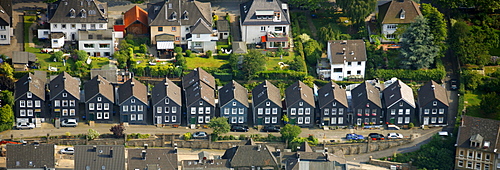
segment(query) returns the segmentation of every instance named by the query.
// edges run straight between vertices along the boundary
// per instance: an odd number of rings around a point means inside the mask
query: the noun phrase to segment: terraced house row
[[[50,120],[55,118],[66,119],[72,118],[81,121],[93,121],[97,123],[109,123],[118,122],[132,124],[176,125],[189,125],[208,124],[213,117],[227,117],[230,124],[251,125],[281,125],[283,115],[287,115],[289,123],[305,127],[310,127],[316,124],[326,126],[362,126],[390,124],[401,126],[409,125],[410,123],[434,126],[447,126],[448,100],[445,89],[434,81],[430,81],[418,89],[418,97],[415,101],[413,90],[400,80],[394,79],[381,83],[377,81],[366,81],[360,84],[353,84],[343,88],[333,81],[316,90],[298,80],[287,88],[282,96],[279,89],[267,80],[257,86],[250,92],[236,81],[232,81],[221,87],[216,87],[215,78],[201,68],[197,68],[182,78],[181,87],[167,78],[150,88],[133,78],[126,80],[122,83],[112,83],[99,74],[82,86],[79,79],[71,76],[65,72],[47,79],[45,72],[38,71],[33,74],[29,73],[16,82],[15,101],[15,113],[17,123],[27,123],[39,126],[41,122]]]

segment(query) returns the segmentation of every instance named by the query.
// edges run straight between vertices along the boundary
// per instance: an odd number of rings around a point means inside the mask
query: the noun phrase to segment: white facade
[[[107,23],[50,23],[50,32],[61,32],[65,34],[65,41],[76,41],[78,37],[78,30],[81,29],[85,30],[89,29],[94,30],[103,30],[107,29]]]
[[[397,29],[398,25],[399,24],[383,24],[382,29],[382,33],[385,37],[387,39],[394,39],[396,38],[394,34]]]
[[[9,26],[0,26],[0,44],[11,44],[11,38],[13,35],[13,29]]]
[[[341,81],[345,78],[350,77],[363,78],[365,74],[365,61],[359,61],[355,62],[346,62],[342,64],[332,64],[331,67],[330,73],[331,79],[337,81]]]
[[[78,41],[78,49],[86,51],[91,56],[99,57],[112,56],[114,53],[114,37],[113,40],[82,40]]]
[[[242,25],[241,29],[242,35],[242,40],[246,42],[248,44],[253,44],[262,42],[261,37],[263,36],[267,36],[267,33],[284,33],[285,35],[289,35],[290,30],[290,26],[288,25]]]
[[[62,48],[64,46],[65,40],[64,42],[64,37],[63,37],[56,39],[52,39],[51,41],[52,47],[53,49]]]
[[[212,36],[212,34],[193,34],[191,38],[189,39],[188,40],[188,47],[189,49],[206,51],[210,50],[213,52],[215,52],[216,48],[216,42],[218,39],[218,37],[216,36]]]
[[[36,38],[41,39],[49,39],[50,37],[50,29],[38,29],[37,31],[38,33],[38,37]]]

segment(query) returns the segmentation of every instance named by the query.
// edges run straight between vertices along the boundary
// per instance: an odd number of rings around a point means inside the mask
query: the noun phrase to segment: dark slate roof
[[[413,93],[413,90],[407,85],[398,79],[397,81],[393,83],[383,90],[383,95],[386,107],[387,108],[388,108],[402,100],[409,104],[414,108],[416,108],[416,105]]]
[[[126,12],[125,13],[123,18],[124,20],[124,24],[126,28],[137,21],[147,26],[149,25],[148,22],[148,13],[144,10],[136,5],[130,9]]]
[[[15,84],[14,99],[16,100],[22,96],[26,94],[26,92],[30,92],[34,95],[45,101],[45,81],[44,81],[38,77],[30,73],[28,73],[17,81]]]
[[[318,90],[318,106],[319,108],[323,108],[327,105],[334,101],[335,101],[344,106],[348,108],[348,104],[347,97],[345,89],[341,88],[339,85],[334,82],[330,82]]]
[[[331,61],[329,61],[333,64],[342,64],[345,62],[347,62],[366,61],[367,57],[365,45],[365,42],[362,40],[335,40],[333,41],[329,41],[328,44],[329,52],[331,56]],[[345,49],[345,53],[344,51],[343,49]]]
[[[6,147],[7,156],[6,167],[10,169],[15,169],[44,168],[45,165],[48,168],[55,168],[55,153],[54,144],[38,144],[40,145],[28,144],[25,145],[21,144],[8,144]],[[17,161],[19,161],[19,166],[15,166]],[[33,164],[30,166],[30,162]]]
[[[164,101],[165,97],[167,97],[173,102],[174,102],[179,105],[182,106],[181,92],[180,86],[179,88],[177,85],[167,78],[166,79],[156,84],[155,85],[152,90],[152,94],[151,98],[152,102],[152,106],[160,102]]]
[[[283,6],[287,6],[287,4],[280,2],[282,1],[276,0],[251,0],[240,5],[240,11],[242,22],[241,20],[242,25],[288,25],[290,24],[290,20],[288,12],[289,9],[283,9]],[[257,19],[256,12],[257,11],[267,11],[280,12],[281,14],[281,22],[273,22],[273,20],[269,19],[264,20],[262,19]]]
[[[365,81],[351,91],[353,106],[355,106],[355,108],[360,105],[364,105],[367,103],[363,103],[361,102],[369,101],[373,102],[375,104],[380,108],[382,108],[381,100],[380,95],[380,91],[372,85],[369,83]]]
[[[237,146],[230,149],[226,150],[226,152],[234,152],[230,153],[222,157],[229,157],[225,159],[230,159],[230,163],[231,167],[249,167],[253,166],[258,167],[267,167],[269,166],[274,167],[278,167],[278,162],[269,147],[266,145],[258,144],[260,145],[247,145]]]
[[[74,145],[75,150],[74,159],[74,170],[86,170],[87,165],[92,169],[98,169],[100,170],[104,165],[106,169],[125,169],[125,151],[123,145],[97,145],[95,151],[92,145]],[[112,155],[110,150],[113,150]]]
[[[192,28],[191,31],[192,34],[212,34],[212,30],[211,25],[208,25],[204,20],[200,18],[195,24]]]
[[[212,75],[208,73],[204,70],[203,69],[198,67],[188,74],[182,77],[182,84],[184,89],[185,89],[190,86],[192,86],[196,82],[200,81],[204,83],[209,87],[213,89],[215,89],[216,88],[215,79]]]
[[[101,94],[113,103],[115,102],[114,97],[114,89],[112,84],[107,80],[101,76],[99,74],[89,81],[84,84],[85,98],[86,102],[87,102],[97,95]]]
[[[219,94],[219,102],[220,106],[223,106],[233,99],[234,99],[241,103],[248,108],[249,107],[248,96],[248,92],[246,88],[242,86],[238,83],[236,81],[232,80],[232,81],[228,83],[220,89],[218,90]]]
[[[3,9],[6,13],[7,15],[12,16],[13,9],[12,6],[12,0],[1,0],[0,3],[1,8],[3,8]]]
[[[138,99],[145,104],[148,104],[147,93],[148,93],[147,88],[146,86],[134,78],[132,78],[127,81],[119,87],[118,92],[118,105],[120,105],[125,101],[131,97],[134,96]]]
[[[468,116],[462,116],[462,124],[459,128],[457,141],[458,147],[467,148],[474,148],[485,151],[490,152],[500,153],[500,150],[496,150],[500,148],[500,143],[499,139],[500,135],[500,121],[496,120],[480,118]],[[483,138],[479,148],[473,147],[470,146],[470,141],[471,137],[481,135]],[[490,142],[489,148],[483,148],[485,142]]]
[[[72,0],[60,0],[54,3],[49,4],[49,23],[108,23],[108,12],[107,3],[100,3],[95,0],[86,1]],[[71,17],[71,9],[73,9],[75,13],[75,17]],[[85,12],[87,16],[83,18],[82,15]],[[95,14],[91,14],[91,10],[95,12]]]
[[[306,102],[310,105],[315,108],[314,94],[312,88],[311,88],[302,82],[298,81],[288,87],[285,91],[285,101],[287,106],[290,106],[302,100]]]
[[[102,69],[104,70],[92,70],[90,71],[91,77],[94,77],[98,75],[102,77],[108,81],[112,83],[117,83],[118,80],[117,69],[112,69],[108,70]],[[102,67],[109,66],[107,65],[106,65]],[[115,67],[117,66],[113,65],[111,66],[115,66]]]
[[[152,149],[127,149],[128,159],[128,163],[127,165],[129,170],[141,169],[151,169],[155,170],[160,169],[171,170],[178,169],[178,156],[176,152],[172,149],[165,149],[156,148]],[[146,154],[145,159],[143,159],[142,154],[144,150]]]
[[[211,25],[212,23],[211,6],[210,2],[189,1],[181,0],[171,0],[167,1],[163,1],[153,4],[148,4],[148,12],[149,26],[178,26],[182,25],[185,26],[192,26],[201,18],[207,23]],[[177,14],[176,20],[172,20],[172,16],[174,12]],[[169,4],[171,4],[172,8],[168,8]],[[187,15],[187,19],[185,19],[186,13]]]
[[[449,106],[449,103],[445,88],[438,84],[432,80],[419,88],[418,93],[418,101],[420,106],[423,106],[435,100],[437,100],[441,102],[447,106]]]
[[[33,62],[37,61],[36,55],[33,53],[21,51],[13,51],[12,54],[12,63],[19,64],[17,63],[26,64],[29,62]]]
[[[70,94],[75,97],[75,98],[80,99],[80,81],[77,79],[73,77],[66,72],[63,72],[58,75],[53,79],[51,81],[49,87],[51,100],[58,95],[64,90],[65,90]]]
[[[417,3],[411,0],[393,0],[379,6],[379,17],[378,17],[382,22],[382,24],[407,24],[413,22],[417,16],[421,16],[422,14]],[[403,9],[405,13],[405,18],[400,20],[400,16]]]
[[[12,6],[12,0],[1,0],[0,3],[0,26],[11,26]]]
[[[260,104],[266,100],[267,99],[269,99],[279,106],[282,107],[281,97],[280,90],[270,82],[266,80],[260,84],[253,89],[252,92],[252,98],[254,106],[256,106]]]
[[[190,86],[186,89],[185,90],[187,101],[186,106],[189,106],[200,99],[202,99],[209,103],[210,104],[215,107],[215,94],[214,90],[207,85],[203,83],[199,83],[197,80],[192,86]]]
[[[308,143],[309,142],[302,142],[300,146],[300,149],[298,149],[298,152],[314,152],[311,147]]]
[[[218,20],[217,22],[216,20],[217,31],[220,32],[228,32],[230,31],[229,22],[226,20]]]
[[[108,29],[104,30],[79,30],[78,32],[78,36],[80,41],[88,40],[92,41],[101,40],[112,40],[112,38],[113,34],[111,29]],[[91,35],[90,37],[88,36]]]

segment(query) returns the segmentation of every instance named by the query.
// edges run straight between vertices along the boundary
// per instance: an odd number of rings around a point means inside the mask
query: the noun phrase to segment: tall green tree
[[[318,59],[320,59],[322,54],[321,46],[316,40],[312,39],[308,40],[310,41],[305,42],[304,47],[304,52],[306,59],[306,63],[310,66],[315,66],[317,63]]]
[[[347,17],[351,20],[353,24],[360,24],[364,23],[364,19],[371,13],[375,11],[377,0],[337,0],[336,2],[339,7],[343,9],[342,10]]]
[[[306,8],[307,9],[311,11],[315,11],[322,8],[323,7],[328,5],[327,0],[289,0],[288,2],[291,6],[299,8],[300,7]]]
[[[78,60],[79,61],[85,61],[89,56],[87,52],[83,50],[78,50],[76,53]]]
[[[0,98],[2,101],[2,103],[7,104],[11,106],[14,106],[14,97],[12,92],[7,90],[2,90],[0,93]]]
[[[438,9],[434,7],[430,4],[423,3],[421,6],[421,11],[423,16],[427,19],[429,27],[430,27],[431,34],[433,35],[435,45],[441,46],[440,47],[442,52],[445,50],[445,45],[444,43],[447,37],[447,27],[446,22],[444,18],[444,14],[438,11]]]
[[[7,78],[13,79],[13,73],[14,69],[6,62],[5,62],[1,64],[0,65],[0,73],[4,74],[4,76],[9,77]]]
[[[281,129],[280,134],[282,135],[282,139],[289,142],[293,140],[295,138],[302,132],[300,127],[295,125],[287,124]]]
[[[468,64],[472,64],[483,65],[489,62],[489,51],[491,48],[498,47],[499,37],[492,28],[485,25],[483,26],[470,26],[466,23],[462,21],[457,21],[452,27],[450,31],[449,41],[450,47],[458,58],[462,65]]]
[[[434,39],[429,27],[426,19],[420,16],[415,19],[415,21],[411,24],[403,35],[403,39],[401,45],[400,55],[401,63],[401,67],[405,69],[416,69],[429,68],[434,61],[435,57],[438,56],[439,48],[434,45]]]
[[[12,123],[14,120],[14,116],[13,107],[12,109],[11,105],[8,104],[4,105],[4,106],[0,108],[0,123]]]
[[[252,78],[255,74],[256,73],[260,71],[264,71],[266,67],[265,66],[266,61],[264,55],[258,51],[254,50],[249,50],[248,54],[244,56],[242,65],[242,69],[241,69],[244,74],[244,75],[247,80],[252,79]]]
[[[58,52],[53,52],[55,53],[51,55],[51,61],[55,61],[54,60],[58,62],[62,61],[64,53],[61,51],[56,51]]]
[[[217,136],[221,134],[224,134],[229,132],[231,127],[230,126],[228,122],[228,119],[224,117],[218,117],[211,119],[208,125],[212,130],[213,128],[213,134],[215,134]]]
[[[12,91],[14,90],[15,86],[13,79],[9,77],[5,76],[0,76],[0,89]]]

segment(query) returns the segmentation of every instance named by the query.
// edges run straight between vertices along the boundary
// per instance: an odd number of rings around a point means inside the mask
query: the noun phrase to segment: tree
[[[322,54],[321,45],[315,40],[311,39],[304,44],[304,51],[306,59],[307,64],[310,66],[315,66],[317,63],[318,59],[320,59]]]
[[[288,124],[289,120],[289,119],[285,113],[282,117],[282,119],[281,120],[285,123],[283,124]]]
[[[483,76],[476,71],[474,70],[464,70],[462,73],[463,79],[465,86],[466,89],[470,90],[474,90],[478,87],[483,83]]]
[[[0,93],[0,98],[3,104],[7,104],[11,106],[14,106],[14,97],[12,92],[7,90],[2,90]]]
[[[256,50],[250,50],[247,55],[244,56],[242,65],[242,69],[241,69],[244,74],[246,79],[249,80],[258,72],[260,71],[264,71],[265,69],[265,65],[266,61],[263,54]]]
[[[285,62],[288,64],[289,64],[289,68],[290,70],[294,70],[300,72],[306,72],[306,64],[302,56],[300,55],[295,55],[293,60]]]
[[[337,3],[347,17],[351,20],[353,24],[360,24],[364,23],[364,19],[375,10],[377,0],[337,0]]]
[[[85,61],[89,56],[87,52],[83,50],[78,50],[76,53],[76,54],[78,61]]]
[[[187,62],[185,58],[182,54],[183,53],[177,53],[175,57],[176,57],[176,65],[182,67],[182,68],[186,68],[186,62]]]
[[[13,73],[14,69],[7,63],[5,62],[1,64],[0,65],[0,73],[4,74],[7,77],[11,79],[13,79]]]
[[[473,64],[482,65],[486,64],[489,60],[489,51],[491,48],[498,47],[499,37],[492,28],[485,25],[483,26],[470,26],[466,23],[462,21],[457,21],[452,27],[450,31],[449,41],[450,47],[458,58],[462,65],[469,64]]]
[[[12,123],[14,120],[14,113],[12,108],[11,105],[7,104],[5,105],[4,106],[0,108],[0,123]]]
[[[444,41],[446,40],[447,36],[447,27],[446,22],[444,18],[444,14],[438,11],[438,9],[434,7],[430,4],[423,3],[421,6],[421,11],[423,16],[427,19],[429,27],[430,27],[431,34],[433,35],[435,45],[441,46],[440,47],[442,52],[445,50],[445,46]]]
[[[120,138],[124,136],[124,133],[122,133],[126,130],[124,126],[122,125],[114,125],[116,126],[112,126],[110,130],[116,138]]]
[[[311,11],[315,11],[322,8],[323,6],[327,5],[327,1],[325,0],[291,0],[287,2],[294,7],[300,8],[302,7],[307,9]]]
[[[287,124],[281,129],[280,134],[282,135],[282,139],[289,142],[293,140],[295,138],[302,132],[300,127],[295,125]]]
[[[6,76],[0,76],[0,90],[6,90],[13,91],[15,87],[15,83],[14,83],[13,79]]]
[[[64,53],[62,51],[59,51],[55,52],[55,53],[51,55],[51,61],[55,61],[54,60],[58,62],[62,61]]]
[[[228,119],[224,117],[218,117],[211,119],[209,123],[208,124],[209,127],[213,129],[213,134],[216,136],[229,132],[231,127],[230,126],[228,122]]]
[[[434,61],[439,52],[439,48],[434,45],[434,39],[427,24],[427,20],[419,15],[415,20],[408,28],[403,35],[403,39],[401,45],[400,55],[401,63],[401,67],[405,69],[416,69],[429,68]]]
[[[146,44],[141,44],[139,47],[139,51],[142,53],[148,53],[148,49]]]
[[[87,135],[86,137],[88,141],[93,140],[99,137],[100,135],[100,133],[93,129],[88,129]]]

